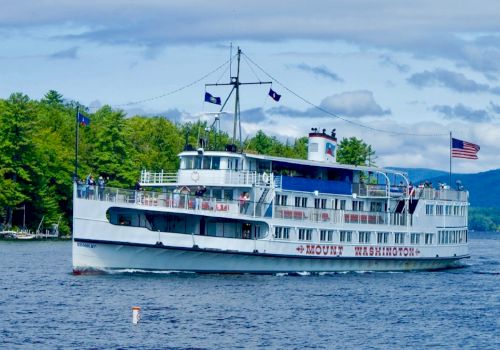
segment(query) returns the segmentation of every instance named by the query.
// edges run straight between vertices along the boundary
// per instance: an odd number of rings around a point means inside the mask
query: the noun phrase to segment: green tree
[[[51,106],[61,106],[62,108],[63,102],[63,95],[54,90],[49,90],[45,95],[41,102]]]
[[[33,191],[32,179],[42,174],[37,166],[37,162],[35,148],[33,140],[33,132],[35,125],[35,104],[27,96],[20,93],[14,93],[6,101],[0,101],[0,166],[2,178],[1,182],[3,195],[0,198],[0,205],[5,208],[5,217],[4,224],[11,227],[12,221],[13,209],[20,204],[28,199],[28,194]]]
[[[375,152],[372,147],[361,140],[354,137],[349,138],[343,138],[340,143],[337,150],[337,162],[343,164],[370,166],[375,165],[374,161],[375,157]]]
[[[81,148],[80,156],[82,161],[82,168],[83,174],[92,173],[96,176],[102,175],[109,181],[109,185],[114,186],[132,186],[137,180],[138,175],[134,170],[130,154],[133,151],[131,145],[125,134],[125,114],[121,111],[114,111],[108,106],[104,106],[95,113],[89,116],[91,120],[90,126],[85,128],[81,128],[82,131],[80,140]]]
[[[130,155],[133,165],[133,170],[138,174],[142,168],[154,171],[167,170],[173,170],[178,168],[178,154],[182,150],[184,139],[179,129],[167,119],[160,117],[146,118],[137,116],[126,120],[125,127],[125,133],[128,143],[132,148]]]

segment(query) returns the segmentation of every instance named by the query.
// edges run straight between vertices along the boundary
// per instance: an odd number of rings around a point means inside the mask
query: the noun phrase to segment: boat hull
[[[73,243],[73,273],[119,270],[174,271],[210,273],[283,273],[306,272],[338,272],[361,271],[396,271],[437,270],[464,266],[462,259],[468,256],[461,256],[444,258],[414,258],[338,257],[329,257],[281,256],[277,254],[253,253],[181,247],[83,239],[76,239]]]

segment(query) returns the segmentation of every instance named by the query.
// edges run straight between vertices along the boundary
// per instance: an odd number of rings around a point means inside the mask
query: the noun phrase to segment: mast
[[[240,133],[240,149],[241,147],[241,121],[239,117],[239,84],[240,86],[239,80],[240,64],[241,50],[238,46],[237,55],[237,72],[236,77],[232,77],[231,80],[233,81],[235,90],[235,102],[234,115],[233,136],[232,141],[234,145],[236,141],[236,132],[237,124],[238,122]]]
[[[220,108],[220,112],[222,112],[226,105],[233,92],[235,92],[234,118],[233,123],[233,127],[232,144],[236,144],[237,139],[239,140],[239,144],[240,150],[242,147],[241,122],[240,113],[240,85],[256,85],[269,84],[273,83],[269,81],[261,82],[248,82],[244,83],[240,82],[240,65],[242,50],[238,46],[236,55],[237,61],[236,76],[231,76],[232,74],[230,72],[230,83],[221,83],[205,84],[205,87],[210,86],[233,86],[228,96]],[[239,132],[239,138],[237,134],[237,133]],[[232,49],[232,43],[231,45],[231,51]]]

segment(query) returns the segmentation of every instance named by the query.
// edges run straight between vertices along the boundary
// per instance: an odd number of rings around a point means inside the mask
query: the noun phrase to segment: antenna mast
[[[241,122],[240,113],[240,98],[239,89],[240,85],[254,85],[269,84],[273,83],[269,81],[263,82],[255,82],[241,83],[239,75],[240,75],[240,62],[242,51],[238,46],[237,51],[237,63],[236,76],[232,76],[230,71],[230,83],[225,83],[205,84],[205,87],[210,86],[233,86],[228,96],[221,107],[220,112],[222,112],[228,101],[233,92],[235,91],[234,121],[233,126],[233,130],[232,143],[236,145],[237,135],[237,131],[239,131],[239,144],[240,150],[242,147]],[[231,51],[232,49],[232,43],[231,45]]]

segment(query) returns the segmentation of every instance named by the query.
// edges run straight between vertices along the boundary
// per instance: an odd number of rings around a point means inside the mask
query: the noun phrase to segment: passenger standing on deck
[[[94,199],[95,187],[96,183],[93,176],[91,174],[90,177],[88,181],[88,189],[89,193],[88,194],[90,199]]]
[[[246,193],[244,192],[243,191],[240,195],[239,199],[240,213],[244,213],[246,197]]]
[[[176,187],[173,192],[173,204],[175,208],[179,207],[180,201],[180,192],[181,192],[179,187]]]
[[[202,198],[205,192],[206,192],[206,188],[201,186],[198,186],[197,190],[195,193],[195,209],[197,210],[201,209],[202,203]]]
[[[250,203],[250,196],[249,192],[246,192],[245,195],[244,209],[246,213],[248,207]]]
[[[135,203],[139,203],[141,201],[140,194],[141,189],[141,185],[139,181],[137,181],[135,185]]]
[[[104,178],[101,176],[99,176],[97,184],[98,184],[98,192],[99,200],[103,200],[104,196],[105,182]]]

